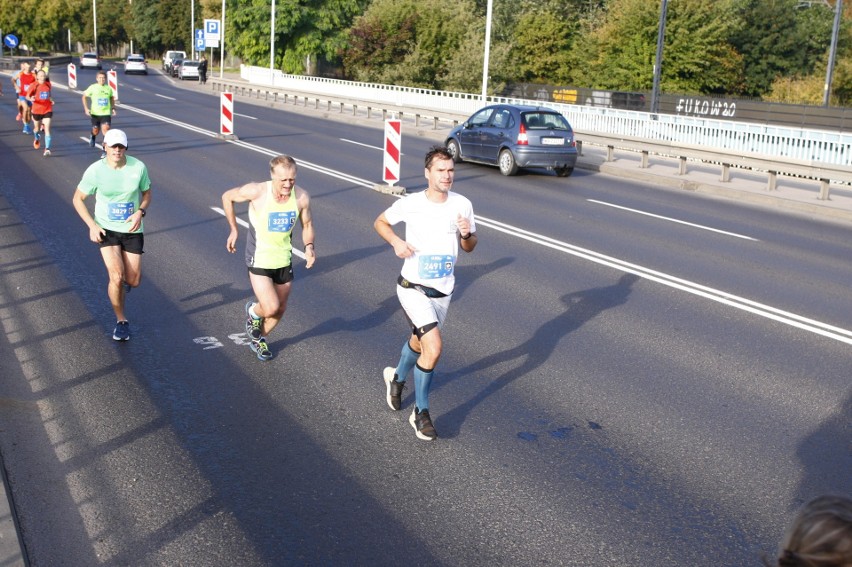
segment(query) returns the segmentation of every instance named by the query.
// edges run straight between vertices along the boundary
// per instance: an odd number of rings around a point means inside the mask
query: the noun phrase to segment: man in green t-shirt
[[[114,106],[115,102],[112,89],[107,84],[107,76],[105,71],[98,71],[96,81],[83,92],[82,101],[84,111],[91,119],[90,147],[95,147],[97,134],[101,131],[106,135],[111,126],[111,117],[116,114]],[[106,149],[103,150],[101,158],[106,157]],[[91,99],[91,105],[87,104],[87,99]]]
[[[151,184],[145,164],[136,158],[126,155],[127,138],[123,130],[113,129],[103,136],[107,156],[88,167],[78,185],[73,198],[73,204],[77,212],[89,228],[89,240],[98,244],[109,275],[108,294],[117,319],[113,340],[124,341],[130,339],[129,325],[124,312],[126,293],[141,282],[141,258],[144,243],[143,230],[143,218],[151,201]],[[89,211],[84,201],[89,195],[95,195],[94,217]]]

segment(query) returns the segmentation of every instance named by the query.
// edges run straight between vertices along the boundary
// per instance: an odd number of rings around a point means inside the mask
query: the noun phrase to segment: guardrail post
[[[642,151],[641,154],[641,168],[644,169],[648,168],[649,156],[649,152],[647,151]]]
[[[576,149],[577,147],[578,156],[582,156],[583,154],[582,152],[583,144],[581,140],[576,140],[575,143]]]
[[[386,109],[382,109],[382,120],[385,121],[387,120],[387,111]]]
[[[826,179],[820,179],[820,189],[819,200],[829,200],[830,184],[830,180]]]
[[[767,190],[772,191],[777,189],[777,171],[768,171],[768,181]]]
[[[439,126],[439,119],[436,115],[436,117],[433,117],[434,124],[433,125],[433,129],[435,129],[437,130]]]
[[[328,100],[327,103],[327,111],[330,111],[332,103],[331,100]]]
[[[607,154],[606,161],[609,162],[614,160],[614,146],[608,144],[607,149]]]
[[[686,173],[686,161],[687,163],[686,157],[680,155],[679,160],[679,169],[678,174],[681,175],[685,175]]]
[[[353,116],[357,116],[357,104],[353,104]]]
[[[415,127],[419,127],[420,114],[419,113],[415,113]]]
[[[722,174],[720,180],[720,181],[725,182],[729,182],[730,180],[730,164],[724,163],[722,165]]]
[[[367,106],[367,118],[370,119],[371,117],[371,112],[372,110],[370,106]]]

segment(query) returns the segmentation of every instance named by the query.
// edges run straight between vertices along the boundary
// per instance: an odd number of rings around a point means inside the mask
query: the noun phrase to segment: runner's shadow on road
[[[335,317],[321,323],[313,328],[293,337],[287,338],[285,342],[296,343],[306,339],[342,331],[358,333],[368,329],[375,328],[388,321],[399,312],[401,334],[406,329],[398,298],[395,293],[381,301],[378,308],[353,319],[345,319],[341,317]],[[466,281],[466,286],[473,280],[495,271],[503,268],[513,262],[512,258],[501,258],[489,264],[467,266],[460,270],[463,274],[460,279]],[[400,334],[399,348],[407,335]],[[454,293],[454,297],[463,292],[457,287]],[[387,250],[387,246],[383,245],[378,247],[379,251]],[[332,265],[331,270],[339,268]],[[345,257],[351,253],[340,255]],[[394,353],[387,356],[396,356]]]
[[[566,307],[562,313],[541,325],[529,339],[514,347],[488,356],[466,367],[453,372],[441,385],[441,388],[461,377],[479,374],[494,366],[518,361],[518,366],[500,376],[493,378],[486,376],[487,385],[479,392],[447,413],[437,417],[436,426],[442,437],[453,437],[457,435],[466,418],[475,407],[519,378],[523,377],[545,364],[562,339],[605,311],[624,304],[631,293],[633,285],[640,277],[629,273],[623,275],[616,284],[567,294],[561,298]]]

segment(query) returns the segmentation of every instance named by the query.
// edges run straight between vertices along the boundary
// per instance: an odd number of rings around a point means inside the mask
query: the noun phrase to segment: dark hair
[[[441,159],[448,160],[452,160],[453,157],[449,150],[444,146],[433,146],[427,153],[425,157],[425,165],[426,169],[430,169],[433,163],[436,158]]]
[[[801,509],[787,533],[782,544],[782,548],[776,563],[777,567],[844,567],[852,565],[852,500],[838,496],[821,496],[809,502]]]

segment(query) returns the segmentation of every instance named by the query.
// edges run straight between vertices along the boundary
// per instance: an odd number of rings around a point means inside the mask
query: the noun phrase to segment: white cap
[[[108,147],[112,147],[119,144],[128,147],[128,142],[127,137],[123,131],[118,129],[111,129],[107,131],[104,137],[104,144]]]

